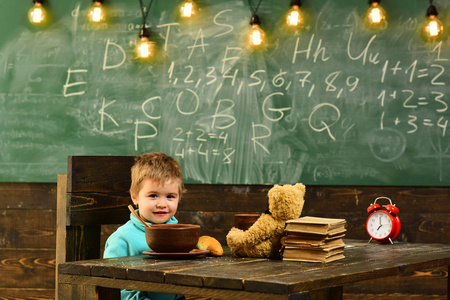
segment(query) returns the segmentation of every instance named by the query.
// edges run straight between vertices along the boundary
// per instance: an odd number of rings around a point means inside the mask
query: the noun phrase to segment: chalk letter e
[[[64,86],[64,90],[63,93],[64,97],[67,97],[79,95],[83,95],[85,92],[84,90],[82,91],[70,93],[67,93],[67,89],[71,87],[82,85],[84,85],[87,83],[83,81],[81,81],[70,83],[70,77],[72,73],[86,73],[89,71],[85,69],[73,70],[72,70],[69,68],[67,77],[66,82]]]

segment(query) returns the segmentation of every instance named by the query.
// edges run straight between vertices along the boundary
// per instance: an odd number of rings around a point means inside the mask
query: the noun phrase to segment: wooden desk
[[[373,242],[369,244],[365,241],[344,240],[349,247],[344,250],[345,259],[326,264],[293,262],[275,260],[248,258],[237,258],[227,254],[222,257],[201,257],[190,259],[155,259],[144,255],[129,257],[90,260],[64,263],[58,266],[59,283],[107,287],[193,295],[222,299],[342,299],[343,285],[366,280],[403,274],[419,269],[450,265],[450,245],[436,244],[397,243],[381,245]],[[311,291],[310,296],[306,291]]]

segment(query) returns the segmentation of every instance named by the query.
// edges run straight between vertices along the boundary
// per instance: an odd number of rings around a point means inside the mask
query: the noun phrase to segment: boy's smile
[[[131,194],[133,203],[138,206],[140,216],[149,222],[156,224],[164,223],[174,216],[177,210],[179,199],[179,195],[180,185],[179,180],[174,179],[164,182],[160,182],[147,178],[141,184],[141,188],[137,195]]]

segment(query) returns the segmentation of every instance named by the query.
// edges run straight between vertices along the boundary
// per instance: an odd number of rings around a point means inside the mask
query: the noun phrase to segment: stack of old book
[[[285,236],[282,237],[281,242],[283,247],[281,253],[283,260],[292,261],[317,262],[330,262],[344,258],[344,251],[345,243],[342,241],[346,231],[346,219],[324,218],[307,216],[286,221],[285,228]]]

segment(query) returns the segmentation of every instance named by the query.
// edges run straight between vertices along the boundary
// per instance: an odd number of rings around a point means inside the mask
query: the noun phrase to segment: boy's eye
[[[155,194],[150,194],[149,197],[151,198],[155,198],[158,196]]]

